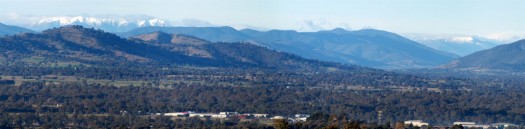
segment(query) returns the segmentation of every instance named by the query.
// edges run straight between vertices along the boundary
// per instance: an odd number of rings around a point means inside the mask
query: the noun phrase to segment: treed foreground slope
[[[524,89],[509,89],[501,91],[492,90],[448,91],[441,93],[430,91],[399,92],[393,91],[369,91],[337,90],[273,87],[225,87],[215,83],[200,84],[196,83],[178,83],[165,88],[158,88],[149,86],[131,87],[118,87],[102,85],[86,85],[81,83],[61,84],[27,83],[29,84],[16,87],[12,86],[0,86],[0,127],[7,126],[37,127],[42,126],[61,127],[65,126],[91,128],[123,126],[187,128],[199,126],[211,127],[224,126],[243,126],[247,127],[268,126],[269,123],[257,120],[231,118],[218,120],[214,119],[178,119],[172,120],[171,117],[155,115],[159,113],[191,111],[206,112],[234,111],[242,113],[266,113],[272,115],[292,116],[296,114],[312,114],[308,121],[299,123],[297,128],[320,128],[303,126],[313,124],[318,119],[327,119],[331,116],[336,115],[347,120],[360,120],[372,123],[379,123],[378,112],[382,110],[382,124],[394,124],[395,122],[416,119],[424,120],[433,126],[448,125],[455,121],[470,121],[481,123],[509,122],[521,125],[525,124],[525,105],[522,93]],[[333,115],[319,116],[313,115],[320,112]],[[316,123],[326,127],[331,123]],[[61,107],[53,107],[58,103]],[[38,123],[38,125],[24,123]]]

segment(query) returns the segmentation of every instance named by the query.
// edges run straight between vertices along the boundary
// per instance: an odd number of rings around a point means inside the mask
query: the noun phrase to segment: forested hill
[[[412,86],[419,87],[427,85],[439,86],[430,82],[435,81],[415,76],[384,71],[356,66],[305,59],[292,54],[273,50],[247,43],[214,43],[191,36],[186,35],[168,34],[157,32],[134,37],[129,39],[123,39],[111,33],[79,26],[68,26],[59,28],[47,30],[40,33],[27,33],[4,37],[0,37],[0,50],[4,54],[0,56],[2,67],[3,75],[16,76],[29,76],[62,75],[102,79],[159,80],[169,75],[191,75],[207,77],[211,74],[219,76],[231,76],[244,81],[252,74],[260,75],[265,79],[263,85],[270,85],[324,86],[328,84],[346,86]],[[198,72],[207,73],[202,75]],[[192,71],[188,73],[183,71]]]
[[[304,59],[298,56],[282,52],[266,49],[266,48],[245,43],[211,43],[204,40],[189,36],[183,36],[167,37],[178,42],[192,40],[202,42],[198,44],[169,44],[161,45],[149,43],[137,37],[130,40],[121,38],[113,34],[99,30],[84,28],[81,26],[67,26],[48,30],[39,33],[27,33],[4,37],[0,38],[0,50],[4,53],[1,57],[3,63],[8,65],[10,64],[23,63],[35,65],[79,64],[99,66],[103,65],[108,66],[112,66],[116,64],[134,64],[138,63],[162,65],[182,65],[201,66],[224,67],[251,67],[274,68],[285,68],[314,69],[326,67],[341,68],[355,68],[355,66],[345,66],[334,63],[330,63]]]
[[[418,68],[436,66],[448,62],[458,56],[430,48],[391,32],[379,30],[369,29],[350,31],[338,28],[333,30],[313,32],[299,32],[291,30],[280,30],[260,31],[248,29],[241,30],[237,30],[231,27],[141,27],[125,33],[118,33],[119,36],[126,37],[160,31],[175,34],[184,34],[196,36],[214,42],[234,42],[245,41],[277,50],[295,54],[308,59],[315,59],[325,61],[330,61],[348,64],[355,64],[368,67],[393,69],[402,68]]]
[[[284,67],[291,68],[322,69],[349,69],[360,68],[360,67],[348,65],[343,65],[336,63],[332,63],[306,59],[295,55],[284,52],[280,52],[263,47],[248,43],[229,43],[223,42],[213,43],[193,36],[177,34],[169,34],[162,32],[155,32],[153,33],[140,35],[132,37],[131,40],[160,47],[175,53],[179,53],[187,56],[207,59],[217,64],[232,65],[236,65],[241,64],[245,66],[265,67],[276,68]]]

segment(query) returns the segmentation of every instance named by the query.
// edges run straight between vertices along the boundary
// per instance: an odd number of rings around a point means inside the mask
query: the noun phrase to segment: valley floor
[[[273,128],[282,124],[292,128],[352,127],[392,128],[407,120],[423,120],[432,125],[450,125],[457,121],[473,121],[479,123],[513,123],[517,125],[525,125],[525,115],[524,88],[491,81],[476,81],[452,78],[439,80],[372,70],[357,70],[346,72],[301,72],[261,69],[207,68],[176,67],[171,68],[67,67],[0,67],[0,127],[45,127],[97,128],[108,127],[114,128],[125,127],[184,128],[188,127],[207,128],[215,127],[224,128]],[[190,117],[191,114],[180,114],[172,116],[183,111],[193,111],[202,117]],[[217,112],[240,112],[236,115],[224,116]],[[292,117],[281,122],[279,119],[270,119],[275,116]],[[295,119],[295,114],[306,114],[311,117],[303,117]],[[255,114],[269,114],[263,118],[256,118]],[[222,118],[215,120],[213,116]]]

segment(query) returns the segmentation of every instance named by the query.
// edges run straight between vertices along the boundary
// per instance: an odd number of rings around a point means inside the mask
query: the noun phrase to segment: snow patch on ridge
[[[124,26],[134,22],[137,23],[142,26],[165,26],[167,25],[165,21],[156,18],[152,19],[137,20],[133,21],[128,19],[120,18],[122,19],[117,19],[99,18],[93,17],[73,16],[61,16],[57,17],[46,17],[41,19],[34,23],[32,24],[35,25],[40,25],[54,23],[58,23],[61,25],[71,25],[77,23],[83,23],[96,26],[104,24],[111,24]]]
[[[163,20],[152,17],[145,17],[147,16],[139,17],[105,17],[83,16],[57,16],[55,17],[41,17],[36,19],[28,28],[32,28],[36,30],[43,30],[55,27],[63,26],[68,25],[81,25],[87,27],[92,27],[101,29],[112,32],[121,32],[128,31],[132,29],[140,27],[153,26],[169,26],[167,22]]]
[[[473,43],[474,38],[470,36],[465,36],[461,37],[453,37],[449,39],[446,39],[453,42],[462,43]]]

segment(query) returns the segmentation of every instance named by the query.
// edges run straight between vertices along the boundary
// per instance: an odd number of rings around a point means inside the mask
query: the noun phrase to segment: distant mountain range
[[[40,18],[27,27],[39,31],[62,26],[67,25],[81,25],[87,28],[95,28],[104,30],[110,32],[123,32],[131,30],[136,28],[150,26],[168,26],[168,23],[166,21],[156,18],[147,16],[121,17],[105,17],[83,16],[59,16],[55,17],[46,17]]]
[[[136,36],[130,39],[124,39],[114,34],[97,30],[85,28],[75,25],[46,30],[41,33],[25,33],[12,36],[0,37],[0,50],[2,53],[0,60],[2,64],[12,64],[23,63],[35,65],[45,65],[78,64],[104,66],[113,66],[121,64],[141,64],[141,63],[161,65],[185,65],[200,66],[223,67],[253,67],[287,69],[321,69],[325,67],[336,68],[356,68],[356,67],[305,59],[298,56],[282,52],[273,51],[262,47],[247,43],[214,43],[201,39],[185,35],[176,35],[161,33],[160,32]]]
[[[15,26],[7,25],[0,23],[0,36],[5,35],[11,35],[21,33],[35,32],[34,31],[24,28]]]
[[[442,35],[420,34],[403,34],[408,38],[430,47],[439,50],[455,54],[461,56],[465,56],[471,54],[475,52],[492,48],[498,45],[503,44],[503,42],[480,37],[479,36],[457,35]]]
[[[349,31],[341,29],[313,32],[301,32],[281,30],[261,31],[247,29],[239,30],[229,27],[142,27],[129,31],[115,34],[79,26],[67,26],[46,30],[40,33],[35,33],[31,30],[19,27],[0,24],[0,31],[2,35],[8,35],[0,37],[0,61],[4,63],[14,63],[18,61],[41,60],[36,63],[63,62],[73,62],[83,64],[93,63],[110,65],[125,62],[149,62],[169,64],[184,64],[227,67],[246,66],[311,68],[320,67],[342,66],[336,63],[329,63],[321,61],[338,62],[378,68],[414,68],[438,66],[442,68],[480,70],[502,70],[525,71],[525,57],[519,55],[525,55],[525,39],[514,43],[501,45],[490,49],[481,51],[456,59],[455,55],[433,49],[393,33],[379,30],[368,29],[355,31]],[[491,41],[466,36],[444,39],[433,39],[433,41],[450,47],[459,44],[480,49],[494,46]]]
[[[159,31],[171,34],[183,34],[195,36],[213,42],[233,42],[248,41],[253,39],[249,36],[231,27],[222,27],[143,27],[131,30],[132,31],[116,33],[118,35],[125,38],[143,34],[146,34],[155,32],[159,32]]]
[[[381,68],[419,68],[436,66],[450,61],[459,56],[430,48],[396,34],[384,31],[369,29],[354,31],[349,31],[342,29],[336,29],[328,31],[310,32],[300,32],[285,30],[260,31],[247,29],[239,30],[229,27],[143,27],[124,33],[117,33],[121,36],[126,37],[159,31],[175,34],[182,34],[191,35],[214,42],[238,42],[240,41],[249,42],[277,50],[296,54],[309,59],[337,62],[349,64],[355,64],[363,66]]]
[[[311,59],[351,64],[355,64],[363,66],[381,68],[414,68],[435,66],[449,61],[457,56],[450,54],[434,50],[407,39],[395,34],[383,31],[373,30],[348,31],[341,29],[336,29],[328,31],[310,32],[301,32],[281,30],[274,30],[265,32],[246,29],[240,31],[230,27],[142,27],[128,32],[116,33],[123,37],[128,37],[160,31],[175,34],[180,34],[191,35],[213,42],[248,42],[280,51],[287,52]]]
[[[517,71],[521,72],[525,71],[525,40],[521,40],[516,42],[509,44],[500,45],[496,47],[490,49],[477,52],[455,60],[448,64],[442,66],[442,68],[451,68],[473,70],[496,70]]]

